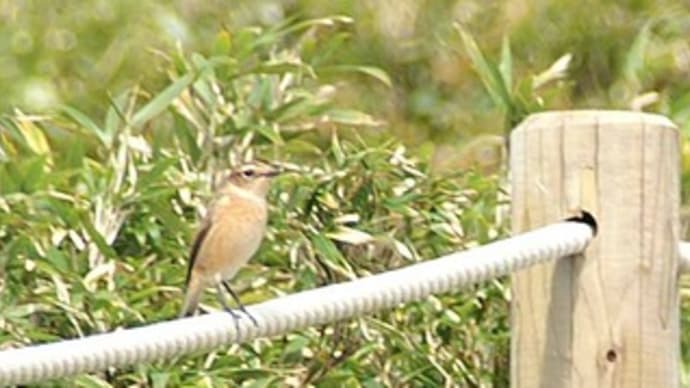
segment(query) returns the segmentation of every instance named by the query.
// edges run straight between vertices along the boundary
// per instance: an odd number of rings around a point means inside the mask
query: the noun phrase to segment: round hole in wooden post
[[[615,350],[614,349],[610,349],[606,354],[606,359],[610,362],[615,362],[617,359],[617,354]]]
[[[548,387],[677,387],[680,383],[679,305],[678,298],[679,181],[679,139],[676,127],[666,117],[635,112],[607,111],[565,111],[539,113],[529,117],[513,131],[511,138],[512,227],[518,233],[565,219],[587,209],[596,219],[598,233],[584,254],[522,271],[512,277],[511,336],[511,386],[517,388]]]

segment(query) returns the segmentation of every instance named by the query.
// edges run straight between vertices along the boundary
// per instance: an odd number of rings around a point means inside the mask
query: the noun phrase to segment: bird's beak
[[[271,178],[275,177],[284,173],[286,171],[281,167],[283,166],[272,164],[268,164],[269,168],[265,169],[267,170],[261,174],[262,176],[266,177]]]
[[[276,170],[269,171],[265,173],[264,172],[264,176],[269,177],[275,177],[282,174],[284,172],[280,169],[274,169]]]
[[[302,169],[297,165],[289,163],[283,163],[279,164],[275,164],[271,165],[278,171],[274,174],[277,175],[287,174],[294,173],[298,173],[298,174],[302,172]]]

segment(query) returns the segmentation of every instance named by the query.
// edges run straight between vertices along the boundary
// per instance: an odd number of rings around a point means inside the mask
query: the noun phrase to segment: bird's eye
[[[242,171],[242,173],[243,177],[248,178],[254,177],[255,175],[255,171],[252,169],[246,169]]]

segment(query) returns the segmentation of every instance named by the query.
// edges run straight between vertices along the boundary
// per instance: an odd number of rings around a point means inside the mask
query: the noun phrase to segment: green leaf
[[[316,79],[316,74],[311,66],[300,61],[272,61],[270,62],[265,62],[247,72],[247,73],[258,74],[273,74],[298,73],[305,73],[311,77]]]
[[[378,127],[383,125],[383,122],[377,120],[370,115],[357,110],[343,109],[330,109],[321,116],[321,121],[357,126],[365,126]]]
[[[119,128],[122,122],[126,120],[123,113],[123,109],[130,93],[127,91],[114,98],[108,94],[108,98],[110,103],[106,115],[104,126],[104,130],[108,137],[112,139],[118,131]]]
[[[107,147],[111,144],[112,136],[101,128],[92,120],[87,116],[78,110],[66,105],[60,106],[60,111],[89,132],[97,138],[103,145]]]
[[[329,66],[319,67],[317,70],[318,73],[331,73],[352,72],[361,73],[374,78],[382,83],[388,87],[392,87],[392,82],[388,74],[383,70],[379,68],[371,66],[347,65],[338,65],[334,66]]]
[[[415,193],[408,193],[395,197],[383,198],[382,204],[389,209],[393,211],[399,212],[404,214],[409,212],[407,207],[419,197],[419,194]]]
[[[304,118],[318,114],[322,112],[327,108],[326,104],[320,103],[312,96],[301,96],[295,98],[292,100],[277,107],[267,114],[266,117],[280,123],[288,122],[293,119]]]
[[[332,131],[331,140],[331,147],[330,149],[334,157],[337,164],[341,166],[346,162],[346,156],[342,147],[338,136],[336,131]]]
[[[45,167],[46,167],[46,158],[38,156],[23,160],[20,172],[23,183],[23,189],[28,192],[32,192],[46,185],[45,179],[46,175]]]
[[[498,68],[502,78],[503,84],[507,86],[507,90],[510,92],[511,91],[513,82],[512,81],[512,56],[511,52],[510,41],[507,36],[504,36],[502,42],[501,59]]]
[[[106,241],[102,235],[96,230],[92,222],[85,216],[81,216],[81,224],[84,228],[89,236],[92,242],[94,242],[102,254],[109,258],[113,258],[118,257],[116,253],[110,245]]]
[[[43,132],[43,130],[33,123],[32,120],[22,115],[16,118],[17,128],[25,141],[25,143],[33,153],[40,155],[47,154],[51,151],[47,138]]]
[[[113,386],[103,379],[97,376],[85,374],[78,376],[74,379],[73,383],[76,387],[89,388],[110,388]]]
[[[310,157],[319,157],[323,155],[323,151],[318,146],[311,142],[296,138],[294,139],[290,139],[286,146],[290,153],[297,155],[301,154],[303,155],[307,155]],[[290,137],[284,134],[283,133],[283,137],[289,138]]]
[[[69,152],[59,155],[61,158],[60,163],[62,168],[69,169],[79,169],[83,165],[85,156],[87,151],[87,144],[81,136],[76,136],[67,143],[68,145]]]
[[[138,127],[158,115],[169,107],[170,104],[195,80],[196,76],[192,73],[188,73],[178,79],[151,100],[138,111],[134,114],[130,123],[134,127]]]
[[[344,262],[345,258],[340,251],[330,239],[325,236],[321,234],[314,234],[311,239],[312,243],[314,246],[315,250],[326,258],[332,260],[336,262]]]
[[[270,141],[274,144],[280,145],[285,144],[276,126],[271,126],[261,125],[256,128],[259,133]]]
[[[157,219],[158,219],[170,230],[176,231],[185,230],[186,227],[183,220],[178,215],[173,213],[172,208],[169,201],[161,201],[160,198],[156,198],[156,196],[165,198],[169,198],[172,193],[170,188],[164,188],[163,189],[155,190],[147,194],[143,194],[140,200],[147,203],[151,208],[153,213]],[[146,232],[152,233],[151,228]]]
[[[177,113],[173,113],[174,121],[173,129],[179,140],[183,150],[191,159],[195,163],[198,161],[201,155],[201,150],[196,140],[194,130],[182,116]]]
[[[20,183],[10,167],[10,163],[0,163],[0,182],[3,182],[0,186],[0,194],[7,194],[15,192],[19,190]]]
[[[469,57],[484,86],[494,103],[499,107],[510,113],[513,108],[513,102],[510,93],[510,85],[506,85],[503,77],[497,67],[489,61],[484,56],[472,35],[459,24],[454,24],[460,35],[464,45],[465,51]]]
[[[167,182],[161,178],[168,168],[174,165],[178,162],[178,158],[166,158],[157,160],[149,172],[141,175],[138,181],[139,190],[145,190],[148,186],[159,183],[167,185]]]
[[[247,100],[248,105],[256,109],[267,110],[272,106],[273,98],[273,90],[274,82],[267,76],[262,76],[256,79]]]
[[[233,42],[233,54],[239,58],[243,58],[250,54],[256,47],[258,42],[258,38],[261,34],[261,29],[256,27],[248,27],[241,29],[235,33]]]
[[[49,197],[42,201],[42,205],[46,208],[55,216],[70,228],[77,229],[80,224],[80,220],[77,206],[71,201],[63,199]]]
[[[623,69],[623,73],[627,80],[631,82],[639,83],[641,74],[645,66],[646,52],[652,37],[652,21],[647,21],[642,27],[632,43],[631,47],[625,55]]]
[[[9,119],[11,118],[0,117],[0,139],[4,145],[5,149],[9,150],[11,155],[17,155],[20,151],[16,149],[20,147],[22,151],[31,152],[31,150],[20,130],[17,120]]]
[[[167,386],[170,379],[170,373],[162,372],[155,372],[150,374],[152,385],[153,388],[164,388]]]
[[[352,17],[345,15],[335,15],[326,17],[310,19],[290,25],[280,30],[280,34],[286,34],[309,28],[315,26],[323,26],[332,27],[338,24],[352,24],[354,21]]]
[[[159,187],[153,186],[139,192],[135,195],[129,199],[128,204],[132,204],[137,201],[145,202],[150,201],[159,201],[162,199],[167,199],[176,192],[175,188],[170,186],[166,184],[165,186]]]
[[[215,39],[213,43],[212,52],[216,55],[227,55],[230,51],[232,46],[232,42],[231,35],[228,31],[222,30],[217,34]]]
[[[61,273],[65,274],[69,273],[70,269],[69,261],[68,260],[63,252],[63,251],[57,249],[51,246],[46,253],[46,258],[50,263],[55,268]]]
[[[296,23],[292,23],[292,20],[288,20],[284,23],[278,25],[260,36],[252,42],[252,49],[273,44],[280,39],[290,34],[316,26],[333,27],[339,24],[352,24],[353,20],[351,17],[343,15],[335,15],[326,17],[310,19]]]
[[[3,309],[3,317],[7,319],[14,319],[26,317],[36,313],[36,312],[46,308],[47,307],[38,304],[32,303],[30,304],[24,304],[12,306],[8,306]]]
[[[326,387],[356,388],[362,388],[353,371],[347,370],[336,370],[328,373],[329,374],[320,379],[321,386]]]
[[[305,347],[308,347],[310,343],[309,339],[301,335],[293,335],[289,337],[289,342],[282,348],[283,357],[289,357],[295,354],[299,360],[301,358],[301,353]]]
[[[209,106],[214,106],[217,102],[217,97],[213,91],[211,87],[211,83],[209,81],[209,76],[197,79],[192,85],[193,89],[197,96],[201,97],[204,103]]]
[[[32,192],[45,187],[50,183],[55,180],[55,176],[47,174],[46,161],[46,156],[32,156],[3,164],[5,167],[4,174],[8,179],[0,181],[0,187],[6,190],[12,188],[26,192]],[[7,184],[7,188],[3,187]]]

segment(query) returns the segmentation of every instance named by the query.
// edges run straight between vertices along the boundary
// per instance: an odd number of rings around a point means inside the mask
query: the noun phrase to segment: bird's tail
[[[180,318],[190,316],[194,314],[197,309],[199,302],[203,289],[203,285],[199,278],[192,273],[187,284],[185,299],[179,316]]]

